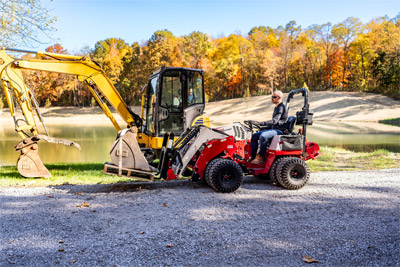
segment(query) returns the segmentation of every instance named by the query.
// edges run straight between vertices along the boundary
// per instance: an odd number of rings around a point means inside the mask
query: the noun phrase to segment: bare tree
[[[31,47],[37,46],[39,44],[48,43],[53,40],[50,35],[51,32],[55,31],[54,25],[56,18],[50,16],[50,12],[45,8],[41,7],[40,0],[0,0],[0,45],[5,46],[21,45]]]

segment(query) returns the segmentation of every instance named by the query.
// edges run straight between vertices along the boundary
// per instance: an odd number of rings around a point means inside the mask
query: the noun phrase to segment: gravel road
[[[0,188],[0,266],[195,266],[296,266],[309,265],[303,261],[302,256],[310,256],[319,261],[316,265],[331,266],[400,266],[400,168],[376,171],[340,172],[328,172],[312,173],[310,182],[301,190],[291,191],[276,187],[247,176],[244,183],[237,192],[230,194],[216,193],[201,183],[173,182],[142,184],[76,186],[61,186],[54,188]]]

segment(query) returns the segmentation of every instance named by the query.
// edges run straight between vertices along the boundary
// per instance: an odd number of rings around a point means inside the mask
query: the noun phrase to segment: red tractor
[[[319,148],[318,144],[306,141],[306,126],[312,124],[313,113],[309,110],[308,97],[308,92],[306,88],[289,91],[286,104],[288,111],[290,101],[296,93],[301,93],[304,98],[304,104],[302,110],[297,112],[295,116],[289,117],[284,135],[274,136],[266,154],[264,162],[256,165],[250,163],[251,147],[251,137],[254,128],[262,129],[249,121],[245,121],[246,126],[237,122],[213,129],[200,125],[188,130],[180,136],[178,140],[172,143],[173,134],[169,133],[165,134],[161,156],[158,168],[160,172],[160,177],[169,180],[182,176],[190,176],[193,181],[205,180],[209,186],[218,192],[235,192],[242,184],[244,174],[254,176],[263,179],[270,179],[273,183],[292,190],[301,188],[309,181],[310,171],[305,161],[319,157]],[[295,125],[303,125],[296,134],[293,130]]]

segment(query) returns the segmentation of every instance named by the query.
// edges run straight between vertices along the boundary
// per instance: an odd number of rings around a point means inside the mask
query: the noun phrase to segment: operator
[[[174,96],[173,101],[173,106],[177,108],[179,108],[181,103],[181,90],[179,89],[177,93],[178,94]]]
[[[264,156],[270,140],[274,136],[283,134],[284,126],[288,119],[288,115],[286,106],[282,103],[283,93],[280,91],[276,91],[272,93],[271,100],[274,105],[275,104],[272,120],[263,122],[251,121],[254,125],[255,124],[266,127],[268,129],[257,132],[252,135],[251,144],[251,163],[258,164],[264,161]],[[259,147],[259,153],[256,152]]]
[[[193,88],[190,88],[189,90],[188,99],[188,103],[191,104],[196,102],[196,98],[193,92]]]

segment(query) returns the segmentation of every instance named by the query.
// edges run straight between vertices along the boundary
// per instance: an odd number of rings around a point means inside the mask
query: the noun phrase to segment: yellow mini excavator
[[[187,129],[195,125],[204,125],[209,126],[209,120],[203,113],[205,106],[204,83],[204,71],[196,69],[161,67],[152,73],[148,82],[142,89],[141,114],[137,115],[126,104],[116,89],[98,64],[86,57],[6,48],[0,48],[0,76],[10,112],[15,124],[15,130],[23,140],[16,145],[16,150],[20,152],[17,164],[18,170],[23,177],[51,177],[50,173],[42,162],[38,154],[38,141],[43,140],[47,142],[72,146],[81,149],[78,144],[68,140],[50,137],[44,124],[34,93],[24,82],[22,70],[36,70],[75,75],[81,81],[87,84],[93,96],[106,115],[111,121],[118,133],[117,138],[112,147],[110,153],[113,166],[117,167],[121,176],[121,169],[137,170],[141,173],[150,173],[154,171],[149,163],[157,158],[163,145],[163,136],[167,133],[172,133],[177,137]],[[5,51],[35,54],[43,59],[15,59]],[[107,102],[113,107],[127,124],[127,129],[122,130],[108,107]],[[37,118],[42,124],[45,134],[39,133],[36,123]],[[23,116],[18,116],[16,110],[19,106]]]

